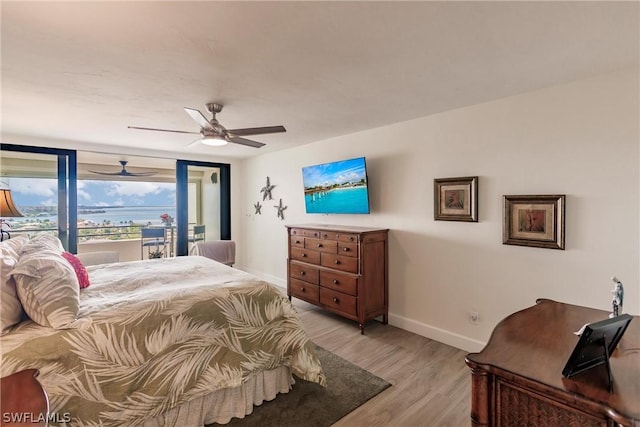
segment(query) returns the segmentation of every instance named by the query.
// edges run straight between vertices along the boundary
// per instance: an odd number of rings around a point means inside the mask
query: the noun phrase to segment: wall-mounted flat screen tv
[[[370,213],[366,165],[365,157],[356,158],[304,167],[302,168],[306,212],[317,214],[366,214]]]

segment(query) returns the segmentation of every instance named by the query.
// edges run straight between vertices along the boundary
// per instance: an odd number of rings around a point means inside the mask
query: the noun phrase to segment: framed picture
[[[439,179],[434,179],[434,219],[438,220],[478,222],[478,208],[477,204],[478,186],[478,176],[474,177],[447,178]]]
[[[504,195],[504,204],[503,244],[556,249],[565,250],[565,195]]]

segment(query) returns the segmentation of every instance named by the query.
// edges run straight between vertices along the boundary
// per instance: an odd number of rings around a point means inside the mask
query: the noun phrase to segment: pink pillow
[[[88,274],[86,269],[79,258],[75,255],[71,253],[65,251],[61,255],[70,263],[74,270],[76,274],[79,284],[80,289],[83,289],[89,287],[90,283]]]

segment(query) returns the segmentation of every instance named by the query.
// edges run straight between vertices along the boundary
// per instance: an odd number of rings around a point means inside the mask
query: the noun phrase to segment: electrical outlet
[[[475,324],[477,325],[479,322],[479,316],[478,312],[473,311],[469,313],[469,319],[470,323]]]

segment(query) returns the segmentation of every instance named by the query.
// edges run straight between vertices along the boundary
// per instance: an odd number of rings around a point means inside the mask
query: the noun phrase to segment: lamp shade
[[[22,213],[18,210],[12,198],[11,189],[0,189],[0,217],[23,217]]]

